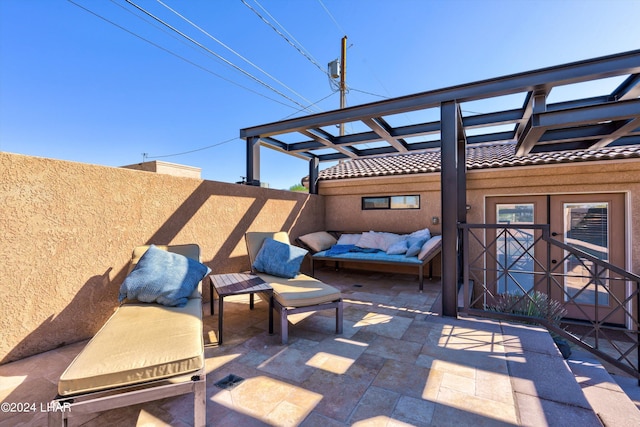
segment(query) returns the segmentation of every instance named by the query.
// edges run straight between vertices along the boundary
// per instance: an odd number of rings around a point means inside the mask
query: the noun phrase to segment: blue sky
[[[640,48],[640,0],[537,0],[458,1],[380,0],[215,0],[208,1],[130,0],[194,41],[189,41],[123,0],[1,0],[0,5],[0,151],[118,167],[148,159],[199,166],[205,179],[235,183],[245,175],[245,144],[238,138],[240,129],[305,114],[301,107],[314,104],[307,112],[328,111],[339,107],[339,99],[326,74],[326,64],[340,56],[340,38],[348,35],[347,76],[349,106]],[[274,188],[290,188],[309,172],[305,161],[262,148],[261,179]],[[236,65],[242,72],[219,59],[217,55]],[[285,35],[280,35],[257,14]]]

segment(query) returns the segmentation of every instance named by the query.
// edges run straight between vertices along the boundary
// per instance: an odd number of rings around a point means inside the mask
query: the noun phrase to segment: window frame
[[[419,194],[409,194],[405,195],[400,195],[378,196],[363,196],[361,199],[361,210],[416,210],[421,208],[421,199]],[[407,198],[410,197],[416,198],[416,207],[400,207],[394,206],[393,198]],[[384,204],[380,207],[368,206],[368,205],[373,203]]]

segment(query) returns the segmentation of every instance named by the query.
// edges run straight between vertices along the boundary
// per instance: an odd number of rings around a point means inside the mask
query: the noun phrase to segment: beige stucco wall
[[[625,220],[628,240],[626,242],[627,263],[626,268],[635,273],[640,273],[640,215],[636,214],[640,211],[640,160],[621,160],[617,161],[578,163],[563,165],[512,168],[508,169],[471,171],[468,175],[467,187],[468,191],[467,203],[472,206],[467,219],[468,223],[484,223],[484,209],[474,209],[475,206],[484,206],[486,197],[491,196],[526,195],[584,194],[603,193],[626,193],[626,211]]]
[[[600,162],[586,162],[569,164],[481,170],[472,170],[467,173],[467,203],[470,207],[467,218],[467,223],[485,223],[485,199],[490,196],[563,194],[609,192],[625,192],[627,197],[627,234],[630,238],[627,244],[628,269],[640,274],[640,215],[634,214],[640,211],[640,160],[619,160]],[[430,223],[434,216],[441,217],[440,173],[430,173],[405,176],[379,177],[329,181],[320,181],[319,193],[326,196],[326,224],[328,229],[361,231],[370,230],[404,233],[426,227],[437,233],[441,233],[441,224],[435,225]],[[362,196],[402,195],[418,193],[421,197],[421,208],[417,210],[361,210],[361,200]]]
[[[202,259],[215,273],[244,271],[249,268],[243,235],[247,230],[287,230],[293,236],[324,229],[324,197],[320,196],[144,172],[10,154],[0,152],[0,229],[2,233],[0,251],[0,364],[91,337],[116,308],[119,287],[126,274],[127,263],[134,245],[154,243],[162,244],[199,243],[202,253]],[[208,287],[204,286],[205,300],[209,299]]]
[[[433,225],[432,218],[437,217],[441,221],[440,174],[420,174],[407,176],[382,177],[328,181],[321,181],[319,188],[319,194],[326,196],[326,207],[327,211],[326,224],[329,230],[350,231],[365,231],[369,230],[405,233],[428,227],[434,232],[440,234],[441,230],[440,223]],[[394,210],[361,210],[361,198],[366,196],[413,195],[420,194],[420,209]]]

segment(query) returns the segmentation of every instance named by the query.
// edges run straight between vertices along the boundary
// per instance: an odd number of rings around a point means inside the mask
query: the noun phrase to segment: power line
[[[322,7],[334,23],[339,31],[340,31],[342,35],[347,34],[334,17],[325,5],[322,0],[318,0],[318,1]]]
[[[301,54],[313,64],[324,74],[329,74],[316,60],[312,58],[305,52],[299,47],[290,40],[279,30],[244,0],[240,0],[244,5],[252,11],[267,25],[271,28],[279,35],[289,44],[297,50]],[[278,23],[283,30],[288,33],[281,24]],[[260,7],[268,14],[264,8],[261,5]],[[269,14],[273,18],[273,17]]]
[[[310,104],[311,101],[307,99],[302,95],[297,92],[285,84],[239,53],[215,37],[181,14],[169,6],[164,3],[160,0],[155,0],[176,15],[207,36],[255,68],[299,97]]]
[[[320,99],[309,106],[310,107],[315,105],[325,100],[335,94],[336,93],[335,91]],[[304,110],[299,110],[297,111],[292,113],[286,116],[279,120],[284,120]]]
[[[231,80],[218,74],[213,71],[182,56],[137,34],[99,14],[71,0],[67,0],[67,1],[85,11],[106,22],[151,45],[181,60],[206,72],[227,82],[253,93],[264,98],[290,108],[295,108],[290,105],[256,91]]]
[[[354,87],[349,87],[349,90],[352,91],[359,92],[365,94],[374,96],[379,97],[385,99],[389,99],[390,97],[377,94],[370,92],[365,91],[353,88]]]
[[[261,85],[274,92],[286,99],[303,108],[305,108],[305,106],[259,79],[226,59],[190,37],[178,30],[174,27],[163,21],[143,8],[134,3],[130,0],[124,0],[128,3],[147,15],[196,45],[221,60],[225,63],[248,77]]]
[[[263,6],[257,0],[253,0],[255,4],[267,14],[291,39],[306,53],[308,57],[307,59],[311,61],[311,63],[317,67],[320,71],[329,76],[329,71],[321,65],[316,58],[314,58],[309,49],[305,48],[284,26]]]
[[[149,156],[145,154],[144,159],[157,159],[162,158],[173,157],[192,153],[216,147],[239,139],[238,136],[230,139],[214,144],[204,147],[182,152],[170,154],[157,156]]]
[[[302,43],[297,40],[278,20],[263,6],[256,0],[252,0],[282,29],[282,31],[288,35],[309,57],[313,64],[326,74],[329,73],[318,62],[310,52],[310,51],[303,46]]]
[[[219,146],[233,141],[240,138],[235,137],[230,139],[211,145],[187,151],[178,153],[156,156],[148,156],[148,153],[143,153],[143,159],[154,159],[172,157],[191,153],[201,151]],[[315,102],[308,107],[310,107],[323,101],[331,96],[335,94],[335,92],[333,92],[328,95]],[[302,109],[296,111],[293,113],[280,119],[280,120],[284,120],[302,111]]]

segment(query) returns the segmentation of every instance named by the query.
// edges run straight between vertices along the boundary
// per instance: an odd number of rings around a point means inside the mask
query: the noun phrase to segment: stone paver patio
[[[216,346],[217,316],[209,316],[209,307],[204,307],[207,383],[207,425],[218,426],[251,426],[266,425],[289,426],[453,426],[580,425],[584,427],[603,425],[600,419],[625,419],[625,425],[640,425],[640,411],[632,405],[619,404],[611,418],[604,417],[585,396],[590,394],[601,402],[603,389],[608,400],[622,402],[627,396],[603,377],[591,376],[584,362],[578,376],[587,389],[585,394],[545,330],[498,321],[470,318],[446,318],[439,315],[440,282],[426,282],[424,293],[417,292],[417,279],[413,276],[325,270],[316,271],[319,278],[340,288],[345,302],[343,335],[334,335],[333,311],[293,316],[288,346],[281,345],[279,334],[269,336],[267,332],[267,304],[260,301],[250,312],[247,296],[225,299],[225,343],[220,347]],[[37,410],[22,413],[0,413],[0,426],[46,425],[46,404],[55,394],[58,377],[85,343],[79,343],[0,366],[0,396],[3,402],[33,402]],[[69,426],[189,426],[193,419],[193,401],[190,395],[95,414],[72,417]],[[231,374],[245,379],[231,389],[218,388],[215,383]]]

